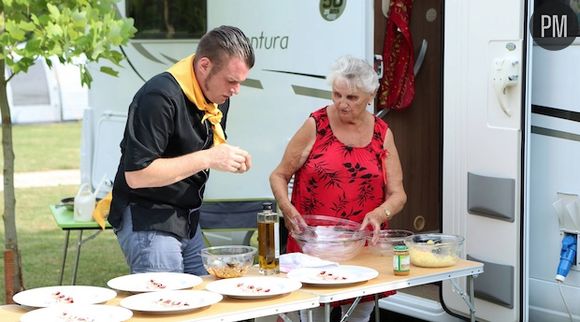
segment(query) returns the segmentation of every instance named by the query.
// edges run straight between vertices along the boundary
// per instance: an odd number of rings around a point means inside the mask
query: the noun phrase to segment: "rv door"
[[[523,254],[523,217],[522,200],[523,157],[522,122],[528,102],[526,91],[528,53],[527,26],[527,1],[470,1],[454,0],[445,2],[444,104],[443,183],[443,232],[465,236],[464,250],[467,258],[484,262],[484,272],[474,282],[476,316],[478,320],[497,321],[524,321],[525,309]],[[446,281],[442,288],[442,304],[452,312],[467,316],[469,309],[461,295],[462,291],[467,292],[465,281]]]

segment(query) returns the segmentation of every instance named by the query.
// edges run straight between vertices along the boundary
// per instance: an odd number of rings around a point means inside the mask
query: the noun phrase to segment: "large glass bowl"
[[[326,260],[340,262],[348,260],[356,256],[361,251],[365,244],[367,233],[366,231],[360,231],[360,224],[350,220],[336,217],[317,215],[305,215],[303,218],[308,226],[302,233],[298,234],[291,232],[292,236],[302,248],[303,253]]]
[[[379,238],[376,244],[371,243],[373,236],[372,234],[367,236],[368,242],[368,247],[371,252],[376,255],[383,256],[389,256],[393,255],[393,247],[397,245],[405,245],[404,241],[406,237],[413,235],[413,232],[407,230],[391,229],[379,230]]]
[[[445,267],[455,265],[462,255],[464,238],[462,236],[436,233],[429,234],[419,234],[407,237],[404,242],[409,249],[411,263],[416,266],[423,267]]]
[[[201,255],[204,266],[208,273],[218,278],[231,278],[244,276],[253,264],[255,255],[257,251],[256,247],[237,245],[232,245],[230,246],[220,246],[205,248],[201,250]]]

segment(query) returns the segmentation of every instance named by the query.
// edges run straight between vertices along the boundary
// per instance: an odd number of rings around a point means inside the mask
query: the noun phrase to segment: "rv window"
[[[135,39],[195,39],[200,38],[206,31],[207,27],[207,9],[206,0],[126,0],[126,16],[134,19],[134,24],[138,31],[135,36]]]

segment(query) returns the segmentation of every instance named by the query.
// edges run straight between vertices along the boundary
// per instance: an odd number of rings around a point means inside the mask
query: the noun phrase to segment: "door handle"
[[[376,72],[379,79],[381,79],[383,76],[383,72],[384,68],[383,59],[382,55],[378,54],[375,54],[374,57],[374,63],[373,61],[374,67],[373,65],[375,72]]]
[[[381,10],[385,18],[388,18],[388,16],[390,5],[390,0],[382,0],[381,3]]]
[[[426,39],[422,39],[421,46],[419,52],[416,56],[414,67],[414,76],[417,76],[423,64],[428,46],[428,43]]]
[[[509,117],[511,117],[511,111],[508,105],[507,98],[509,92],[509,88],[518,84],[519,80],[519,60],[514,57],[495,58],[493,65],[492,80],[497,99],[503,112]]]

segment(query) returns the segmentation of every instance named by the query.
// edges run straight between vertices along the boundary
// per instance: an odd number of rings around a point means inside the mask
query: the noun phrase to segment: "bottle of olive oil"
[[[258,248],[259,272],[264,275],[270,275],[279,273],[279,259],[280,255],[279,242],[279,218],[277,213],[272,211],[272,203],[268,202],[264,202],[262,211],[257,214],[258,238]]]

